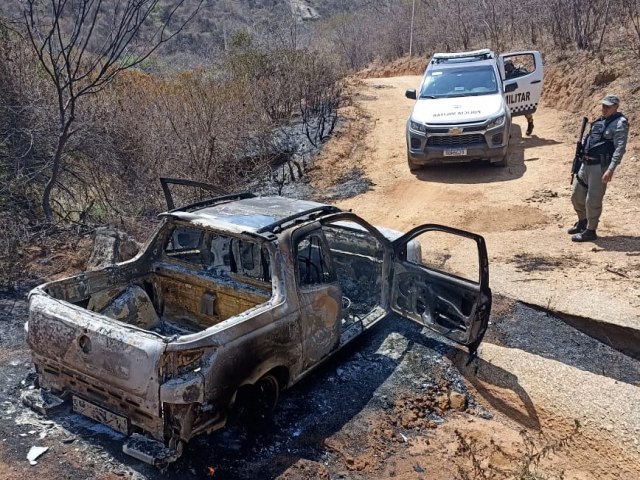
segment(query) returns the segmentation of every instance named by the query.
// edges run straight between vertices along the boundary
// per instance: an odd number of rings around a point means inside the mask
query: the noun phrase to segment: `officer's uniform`
[[[571,200],[578,217],[578,222],[568,233],[576,233],[580,236],[584,229],[593,231],[594,236],[599,223],[606,186],[602,181],[602,177],[606,170],[614,171],[618,167],[625,152],[628,135],[628,120],[620,113],[615,113],[609,118],[602,116],[593,122],[588,135],[584,143],[582,165],[574,182]],[[581,238],[574,236],[573,241],[585,241]],[[617,105],[617,97],[614,97]]]

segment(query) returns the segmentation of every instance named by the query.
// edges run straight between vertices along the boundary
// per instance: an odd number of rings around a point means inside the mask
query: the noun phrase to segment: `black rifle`
[[[583,116],[579,138],[576,145],[576,150],[571,169],[571,181],[570,185],[572,185],[574,180],[574,176],[578,174],[582,164],[583,148],[584,150],[583,142],[583,138],[586,126],[588,122],[588,118]]]

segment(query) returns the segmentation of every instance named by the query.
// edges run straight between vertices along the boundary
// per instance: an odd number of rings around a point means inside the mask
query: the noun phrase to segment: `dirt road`
[[[508,168],[498,168],[482,165],[457,165],[427,168],[414,175],[409,171],[406,160],[405,123],[414,102],[403,97],[406,88],[417,88],[421,77],[406,76],[365,80],[354,98],[371,129],[366,135],[350,139],[351,151],[341,162],[361,167],[375,186],[365,194],[340,202],[339,206],[353,209],[373,223],[403,230],[422,223],[442,223],[482,234],[486,239],[490,257],[491,285],[493,290],[521,300],[571,314],[602,320],[624,326],[640,326],[640,177],[635,170],[635,149],[629,148],[622,165],[607,192],[599,233],[601,238],[593,243],[574,244],[565,230],[576,220],[570,201],[570,167],[580,118],[544,106],[534,115],[535,129],[531,137],[524,137],[525,117],[515,117],[513,126]]]

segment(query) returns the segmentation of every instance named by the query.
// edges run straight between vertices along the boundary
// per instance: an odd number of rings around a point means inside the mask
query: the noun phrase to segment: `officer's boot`
[[[574,224],[574,226],[569,229],[568,229],[567,233],[572,235],[575,234],[582,233],[587,227],[587,219],[582,219],[584,220],[580,220]]]
[[[596,232],[596,230],[586,229],[583,232],[573,235],[571,239],[575,242],[583,242],[596,240],[598,238]]]
[[[533,120],[528,120],[528,124],[526,132],[526,135],[529,136],[531,135],[534,128],[534,125]]]

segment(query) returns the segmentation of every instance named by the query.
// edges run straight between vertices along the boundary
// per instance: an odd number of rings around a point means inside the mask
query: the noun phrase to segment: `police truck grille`
[[[463,135],[441,136],[434,136],[428,138],[427,145],[432,146],[444,146],[473,145],[479,145],[485,143],[485,137],[480,134],[473,134],[471,135]]]
[[[443,134],[449,133],[451,126],[445,127],[426,127],[426,133],[430,134],[439,133],[445,133]],[[486,129],[486,125],[483,124],[479,125],[473,125],[461,127],[463,132],[471,132],[482,131]]]

